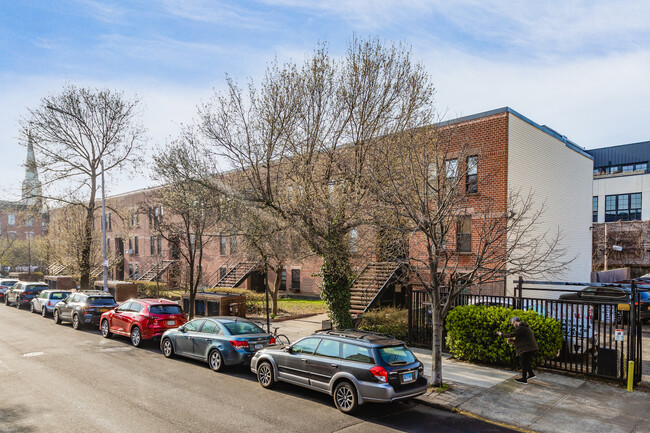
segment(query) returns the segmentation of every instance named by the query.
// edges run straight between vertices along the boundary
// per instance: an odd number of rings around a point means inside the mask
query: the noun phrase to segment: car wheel
[[[4,302],[6,306],[9,306],[9,303],[8,298],[5,294],[5,297]]]
[[[61,322],[60,316],[58,310],[55,309],[53,313],[53,319],[55,324],[60,324]]]
[[[43,306],[41,311],[42,317],[46,318],[47,316],[47,308],[44,306]]]
[[[344,381],[338,384],[335,388],[333,396],[334,401],[335,405],[342,413],[350,414],[357,410],[358,405],[358,401],[355,387],[351,383]]]
[[[217,349],[213,349],[210,353],[208,357],[208,361],[210,368],[214,371],[222,371],[224,367],[224,363],[222,354]]]
[[[72,321],[72,328],[76,330],[80,330],[82,325],[81,324],[78,314],[73,314]]]
[[[101,324],[101,332],[103,337],[106,338],[111,338],[113,335],[110,331],[109,323],[107,319],[104,319]]]
[[[275,384],[273,374],[273,368],[270,363],[265,361],[261,363],[258,367],[257,372],[257,377],[258,381],[262,387],[268,389],[272,388]]]
[[[174,355],[174,351],[172,343],[170,339],[169,338],[165,338],[162,342],[162,351],[164,356],[168,358],[172,358]]]
[[[142,338],[140,329],[138,326],[134,326],[131,330],[130,336],[132,344],[135,348],[140,346],[142,342]]]
[[[19,298],[17,298],[15,303],[15,307],[18,309],[21,309],[21,304]]]

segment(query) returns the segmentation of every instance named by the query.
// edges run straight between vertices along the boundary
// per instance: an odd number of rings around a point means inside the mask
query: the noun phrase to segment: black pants
[[[537,351],[531,351],[529,352],[525,352],[520,355],[520,359],[522,372],[522,377],[525,381],[529,377],[534,375],[531,365],[531,361]]]

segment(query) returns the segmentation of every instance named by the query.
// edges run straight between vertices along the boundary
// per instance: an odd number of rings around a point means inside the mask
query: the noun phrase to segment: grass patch
[[[436,387],[432,385],[429,385],[429,389],[436,391],[438,393],[443,393],[447,391],[452,389],[450,385],[447,383],[443,383],[440,387]]]

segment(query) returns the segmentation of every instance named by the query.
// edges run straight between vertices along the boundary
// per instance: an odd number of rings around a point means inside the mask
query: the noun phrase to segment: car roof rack
[[[362,330],[348,329],[342,330],[317,330],[316,333],[324,334],[328,335],[355,338],[360,340],[364,340],[371,341],[371,337],[379,337],[385,339],[390,339],[397,340],[395,337],[387,334],[369,331]]]
[[[108,295],[112,296],[113,295],[109,292],[107,292],[100,290],[88,290],[86,291],[81,291],[77,293],[79,293],[87,295],[97,296],[98,295]]]

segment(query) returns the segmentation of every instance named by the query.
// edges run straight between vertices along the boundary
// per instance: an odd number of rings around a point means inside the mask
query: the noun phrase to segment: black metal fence
[[[637,299],[625,300],[623,304],[616,302],[589,303],[546,298],[542,295],[537,297],[529,296],[524,297],[522,293],[544,293],[558,296],[557,291],[565,293],[571,289],[556,289],[539,287],[542,285],[576,285],[580,283],[537,282],[520,280],[515,292],[517,296],[501,296],[462,294],[455,300],[454,306],[465,305],[477,305],[500,306],[535,311],[544,316],[554,318],[561,323],[564,334],[564,344],[556,358],[544,361],[543,367],[562,371],[626,381],[628,361],[635,360],[634,383],[640,382],[642,373],[642,322],[640,318],[640,303]],[[431,308],[424,290],[411,289],[407,293],[409,344],[418,347],[431,348],[432,335],[431,316]],[[449,349],[443,339],[444,350]]]

